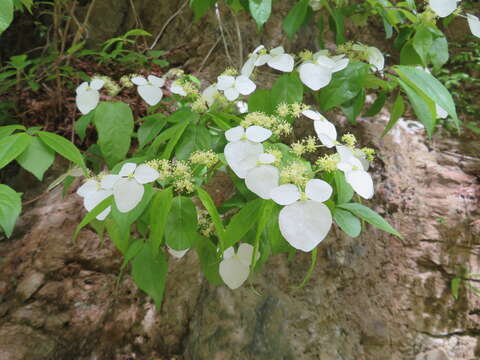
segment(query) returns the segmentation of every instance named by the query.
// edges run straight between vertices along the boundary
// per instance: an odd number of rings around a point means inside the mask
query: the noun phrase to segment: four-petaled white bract
[[[256,87],[255,83],[246,76],[240,75],[236,77],[228,75],[220,75],[217,79],[217,89],[223,91],[225,96],[229,101],[233,101],[237,99],[241,95],[248,95],[255,91]]]
[[[429,0],[429,4],[431,9],[440,17],[447,17],[457,9],[458,4],[457,3],[461,0]]]
[[[375,71],[381,71],[384,69],[385,59],[381,51],[377,48],[372,46],[368,46],[361,44],[355,44],[352,48],[353,50],[358,51],[365,53],[367,60],[371,66],[372,70]]]
[[[245,76],[249,77],[253,71],[255,67],[262,66],[266,64],[270,67],[276,70],[284,72],[292,72],[294,68],[294,58],[289,54],[287,54],[282,46],[277,47],[273,49],[268,53],[258,53],[265,47],[262,45],[260,45],[251,53],[248,60],[246,61],[241,70],[241,74]]]
[[[84,82],[77,87],[76,92],[76,104],[80,112],[84,115],[95,109],[99,102],[100,97],[99,90],[104,86],[104,81],[99,79],[93,79],[90,83]]]
[[[320,51],[313,55],[313,60],[311,61],[304,62],[298,69],[302,83],[311,89],[316,91],[328,85],[332,78],[332,73],[342,70],[347,67],[349,60],[342,55],[331,57],[327,56],[328,52],[324,51]]]
[[[145,164],[138,165],[134,163],[125,163],[122,167],[118,175],[108,175],[102,178],[102,186],[112,188],[116,206],[120,212],[128,212],[134,209],[141,201],[144,193],[144,184],[152,182],[159,178],[159,172]]]
[[[361,160],[354,154],[352,150],[345,146],[337,146],[337,150],[340,156],[340,161],[337,165],[338,169],[344,172],[346,181],[350,184],[355,192],[362,197],[366,199],[372,198],[374,193],[373,181],[370,174],[365,169],[365,167]]]
[[[104,200],[113,194],[112,188],[103,188],[98,181],[93,179],[89,179],[82,185],[78,188],[77,193],[79,196],[83,197],[84,206],[87,211],[91,211],[99,204]],[[101,221],[105,219],[111,211],[110,205],[95,218]]]
[[[159,103],[163,96],[163,92],[161,89],[165,83],[164,79],[153,75],[149,75],[148,80],[141,76],[132,77],[131,81],[137,86],[137,90],[140,96],[148,105],[153,106]]]
[[[229,142],[225,147],[224,151],[225,159],[231,168],[239,178],[245,178],[248,171],[256,167],[259,157],[263,152],[263,146],[261,143],[269,138],[273,133],[269,130],[256,125],[249,127],[245,130],[241,125],[230,129],[225,132],[225,136]]]
[[[319,112],[311,110],[305,110],[301,113],[305,116],[313,120],[314,120],[314,128],[316,133],[322,144],[328,148],[331,148],[335,146],[337,138],[337,132],[335,126],[330,122],[322,115]]]
[[[219,265],[219,273],[222,279],[230,289],[237,289],[247,280],[250,272],[250,265],[252,261],[254,251],[254,247],[251,244],[241,243],[236,253],[232,247],[226,249],[223,254],[223,259]],[[256,255],[256,260],[258,260],[260,254],[258,251]]]
[[[469,27],[473,35],[480,38],[480,19],[476,16],[468,13],[466,14]]]
[[[331,197],[333,190],[329,183],[319,179],[313,179],[308,181],[305,187],[305,197],[302,198],[300,191],[296,185],[290,184],[284,184],[272,190],[271,195],[272,200],[281,205],[287,205],[280,211],[279,218],[279,227],[283,236],[292,247],[307,252],[312,250],[327,236],[332,224],[332,218],[330,210],[322,203]]]
[[[244,101],[237,101],[236,104],[237,109],[241,115],[248,112],[248,104]]]

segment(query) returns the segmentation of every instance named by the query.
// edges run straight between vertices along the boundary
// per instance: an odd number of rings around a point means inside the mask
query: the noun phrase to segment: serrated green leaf
[[[377,213],[369,208],[363,205],[356,203],[349,203],[345,204],[341,204],[336,207],[349,211],[353,214],[362,219],[381,230],[382,230],[402,238],[401,234],[396,230],[384,219]]]
[[[412,45],[416,52],[420,57],[424,66],[428,66],[428,55],[433,42],[433,36],[426,26],[421,25],[416,28],[415,34],[412,40]]]
[[[21,212],[22,205],[21,200],[21,194],[16,192],[8,186],[0,183],[0,226],[3,230],[6,236],[10,237],[12,233],[17,219]]]
[[[42,181],[45,172],[53,163],[55,157],[55,153],[52,149],[47,146],[37,137],[33,137],[30,142],[28,146],[15,160],[25,169],[34,175],[38,180]]]

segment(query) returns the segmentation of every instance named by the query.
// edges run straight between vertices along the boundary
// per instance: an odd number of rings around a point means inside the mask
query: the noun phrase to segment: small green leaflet
[[[279,104],[284,103],[289,104],[298,103],[302,102],[303,96],[303,85],[298,75],[295,71],[294,73],[281,75],[275,82],[272,87],[270,94],[270,100],[274,110]]]
[[[25,151],[16,158],[16,161],[25,169],[34,175],[38,180],[42,181],[45,171],[51,166],[53,162],[55,157],[55,153],[52,149],[47,146],[37,137],[33,137]]]
[[[239,212],[232,217],[226,229],[225,238],[226,239],[225,248],[232,246],[242,239],[250,230],[254,226],[261,214],[262,206],[262,199],[256,199],[246,204]]]
[[[190,248],[194,243],[197,236],[197,227],[198,225],[197,214],[195,206],[191,199],[183,196],[177,196],[172,201],[171,208],[166,220],[165,229],[165,236],[166,244],[171,248],[175,250],[184,250]]]
[[[113,196],[109,196],[109,197],[105,199],[96,206],[92,211],[88,212],[77,227],[74,233],[73,237],[74,241],[78,235],[78,234],[82,228],[83,228],[96,218],[97,216],[110,206],[112,205],[113,201]]]
[[[451,280],[451,286],[452,296],[456,299],[458,299],[459,293],[459,289],[461,281],[461,278],[456,277]]]
[[[32,138],[32,137],[25,133],[20,133],[8,136],[0,140],[0,169],[4,167],[20,155],[28,146]]]
[[[220,247],[222,252],[226,249],[224,244],[226,243],[225,236],[225,229],[216,207],[212,199],[208,193],[203,189],[201,187],[197,187],[196,190],[198,196],[206,210],[208,211],[211,217],[215,227],[217,235],[220,240]]]
[[[187,160],[192,153],[198,150],[208,150],[212,148],[212,138],[210,133],[205,127],[201,126],[189,126],[185,131],[176,147],[175,157],[180,160]]]
[[[168,265],[166,257],[162,250],[158,254],[154,254],[150,246],[147,243],[137,254],[132,261],[132,275],[134,280],[138,287],[152,297],[157,308],[160,309],[163,297],[168,269]]]
[[[399,94],[397,96],[392,108],[389,122],[387,124],[381,136],[382,138],[389,131],[390,131],[404,112],[405,108],[403,97]]]
[[[361,231],[361,223],[359,219],[350,212],[348,211],[337,208],[333,209],[333,217],[337,225],[348,235],[353,238],[357,237]]]
[[[287,15],[284,20],[282,28],[287,34],[290,39],[292,39],[294,34],[298,31],[305,22],[307,15],[309,4],[309,0],[299,0],[294,6]]]
[[[213,7],[216,2],[216,0],[190,0],[190,7],[193,9],[195,17],[195,21],[203,17],[210,8]]]
[[[384,219],[377,213],[369,208],[363,205],[356,203],[349,203],[345,204],[341,204],[336,207],[349,211],[355,215],[381,230],[382,230],[402,238],[401,234],[388,224],[388,222]]]
[[[250,12],[252,16],[256,22],[258,27],[262,27],[266,23],[269,18],[271,14],[272,6],[272,0],[249,0],[249,6]]]
[[[145,145],[153,140],[160,132],[166,124],[166,119],[164,115],[160,114],[152,114],[154,115],[147,116],[142,119],[143,123],[139,128],[137,134],[139,145],[139,149],[142,149]]]
[[[26,130],[26,128],[24,126],[20,125],[9,125],[5,126],[0,126],[0,139],[2,139],[10,135],[16,130]]]
[[[16,192],[12,189],[6,185],[0,183],[0,226],[3,230],[6,236],[10,237],[12,233],[17,219],[20,214],[22,206],[21,199],[21,194]]]
[[[354,194],[353,187],[352,189],[351,185],[346,182],[343,172],[337,170],[333,173],[334,175],[335,186],[336,194],[336,203],[341,204],[349,202],[352,198]]]
[[[172,188],[167,188],[156,193],[153,198],[151,207],[150,212],[150,226],[151,230],[150,235],[150,239],[152,243],[154,253],[159,251],[158,250],[163,241],[164,233],[168,215],[172,206],[173,194]]]
[[[83,169],[86,170],[85,162],[80,152],[76,146],[72,143],[61,136],[56,134],[42,131],[39,131],[38,135],[44,144],[45,144],[58,153],[62,156],[71,161]]]
[[[0,0],[0,34],[4,32],[9,26],[11,23],[13,19],[13,11],[14,9],[12,0]]]

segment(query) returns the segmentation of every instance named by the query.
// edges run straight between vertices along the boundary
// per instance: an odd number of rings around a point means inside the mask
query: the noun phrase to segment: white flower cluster
[[[437,16],[442,18],[450,15],[456,11],[458,7],[459,0],[429,0],[429,6]],[[473,35],[480,38],[480,19],[476,16],[467,12],[466,16],[469,27]]]
[[[284,206],[279,215],[279,225],[281,233],[293,248],[308,252],[317,246],[327,236],[332,224],[332,216],[328,207],[323,203],[331,197],[333,190],[328,183],[320,179],[310,179],[304,183],[302,174],[298,174],[300,180],[281,184],[282,180],[281,170],[275,164],[278,160],[274,155],[264,152],[263,142],[269,139],[272,134],[270,130],[254,125],[246,128],[239,126],[226,131],[225,136],[228,142],[224,150],[225,159],[230,167],[239,178],[245,179],[245,184],[248,189],[264,199],[271,199],[280,205]],[[339,158],[336,167],[345,174],[346,180],[361,197],[368,199],[373,196],[373,182],[368,170],[369,163],[362,152],[340,144],[337,140],[337,133],[334,125],[327,120],[318,112],[311,110],[304,110],[303,114],[313,120],[316,133],[323,145],[329,148],[336,147]]]
[[[77,192],[84,200],[84,205],[87,211],[91,211],[99,204],[108,197],[113,194],[116,206],[120,212],[128,212],[134,209],[141,201],[144,193],[144,184],[150,183],[158,179],[160,175],[158,171],[145,164],[138,165],[134,163],[125,163],[118,174],[101,174],[98,178],[88,179],[83,185],[78,188]],[[109,207],[97,216],[97,220],[104,220],[112,209]]]

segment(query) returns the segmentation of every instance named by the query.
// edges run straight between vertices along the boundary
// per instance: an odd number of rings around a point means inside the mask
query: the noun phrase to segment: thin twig
[[[202,62],[199,68],[198,72],[199,74],[202,70],[206,62],[216,47],[220,41],[221,38],[219,37],[214,44],[210,49],[206,56],[205,57],[202,61]]]
[[[215,5],[215,12],[219,27],[225,50],[226,55],[231,65],[233,62],[228,49],[228,45],[225,36],[221,19],[219,7],[217,2]]]
[[[239,68],[241,68],[243,64],[243,43],[242,39],[241,32],[237,16],[234,11],[234,10],[231,9],[231,13],[232,12],[236,30],[239,46],[238,45],[239,53]]]
[[[171,21],[181,13],[185,7],[189,2],[189,0],[186,0],[182,5],[173,15],[169,17],[162,28],[156,37],[154,41],[149,48],[149,50],[151,50],[156,46],[158,42],[161,38],[162,37],[164,32]]]

